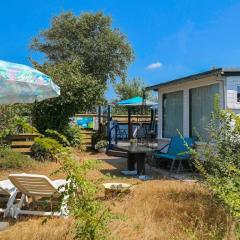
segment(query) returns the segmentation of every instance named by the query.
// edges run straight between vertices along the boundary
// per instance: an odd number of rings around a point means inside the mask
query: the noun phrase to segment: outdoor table
[[[148,152],[152,152],[153,150],[154,149],[144,146],[140,145],[136,145],[124,146],[117,145],[117,148],[121,150],[127,151],[128,155],[128,171],[134,171],[135,169],[135,160],[137,163],[137,174],[140,175],[145,175],[145,161],[146,153]]]

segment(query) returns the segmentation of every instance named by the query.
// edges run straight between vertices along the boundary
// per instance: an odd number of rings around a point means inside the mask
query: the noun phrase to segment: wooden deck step
[[[86,142],[91,143],[92,140],[90,139],[82,139],[82,141],[80,142],[85,143]]]
[[[31,147],[34,143],[34,141],[12,141],[11,144],[12,149],[13,148],[20,147]]]
[[[109,149],[107,153],[107,155],[112,156],[122,157],[127,158],[128,155],[127,152],[120,151],[116,150]]]
[[[11,136],[11,140],[13,141],[17,140],[21,141],[19,140],[26,141],[27,139],[31,140],[35,140],[34,139],[40,136],[40,134],[30,133],[31,134],[27,133],[22,133],[24,134],[19,134]]]
[[[31,153],[31,148],[12,148],[13,151],[21,153]]]

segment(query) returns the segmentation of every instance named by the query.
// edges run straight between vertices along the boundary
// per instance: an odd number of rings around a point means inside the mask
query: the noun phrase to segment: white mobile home
[[[158,92],[158,140],[166,140],[173,136],[177,135],[177,129],[186,137],[194,137],[199,134],[204,139],[206,136],[206,128],[209,122],[214,106],[214,95],[219,94],[220,98],[220,104],[223,109],[232,109],[235,113],[240,113],[240,68],[219,68],[211,70],[162,83],[152,86],[147,87],[147,90],[153,90]]]

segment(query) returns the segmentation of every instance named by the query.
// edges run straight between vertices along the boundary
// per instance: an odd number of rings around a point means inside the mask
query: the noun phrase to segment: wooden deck
[[[11,147],[13,151],[18,152],[25,154],[30,154],[31,152],[31,147],[34,143],[34,140],[35,138],[40,136],[40,134],[32,133],[23,133],[21,134],[13,135],[10,140],[11,142]]]

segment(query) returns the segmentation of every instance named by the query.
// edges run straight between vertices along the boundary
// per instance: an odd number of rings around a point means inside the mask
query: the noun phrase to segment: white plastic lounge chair
[[[17,204],[13,205],[14,218],[17,218],[19,214],[35,215],[46,216],[67,216],[68,214],[67,208],[63,200],[61,205],[60,212],[55,212],[51,211],[49,212],[43,211],[27,210],[23,210],[22,208],[27,197],[32,197],[33,203],[41,200],[39,198],[49,198],[51,202],[53,198],[59,198],[63,190],[64,192],[64,185],[67,183],[66,180],[58,180],[52,181],[47,177],[43,175],[31,174],[10,174],[9,179],[22,195],[20,202]]]
[[[6,208],[0,208],[0,212],[4,213],[3,214],[3,217],[5,217],[9,215],[10,215],[14,214],[10,212],[12,208],[12,207],[17,195],[17,190],[13,184],[12,184],[10,180],[2,180],[4,181],[0,181],[0,201],[5,203],[6,201]]]

